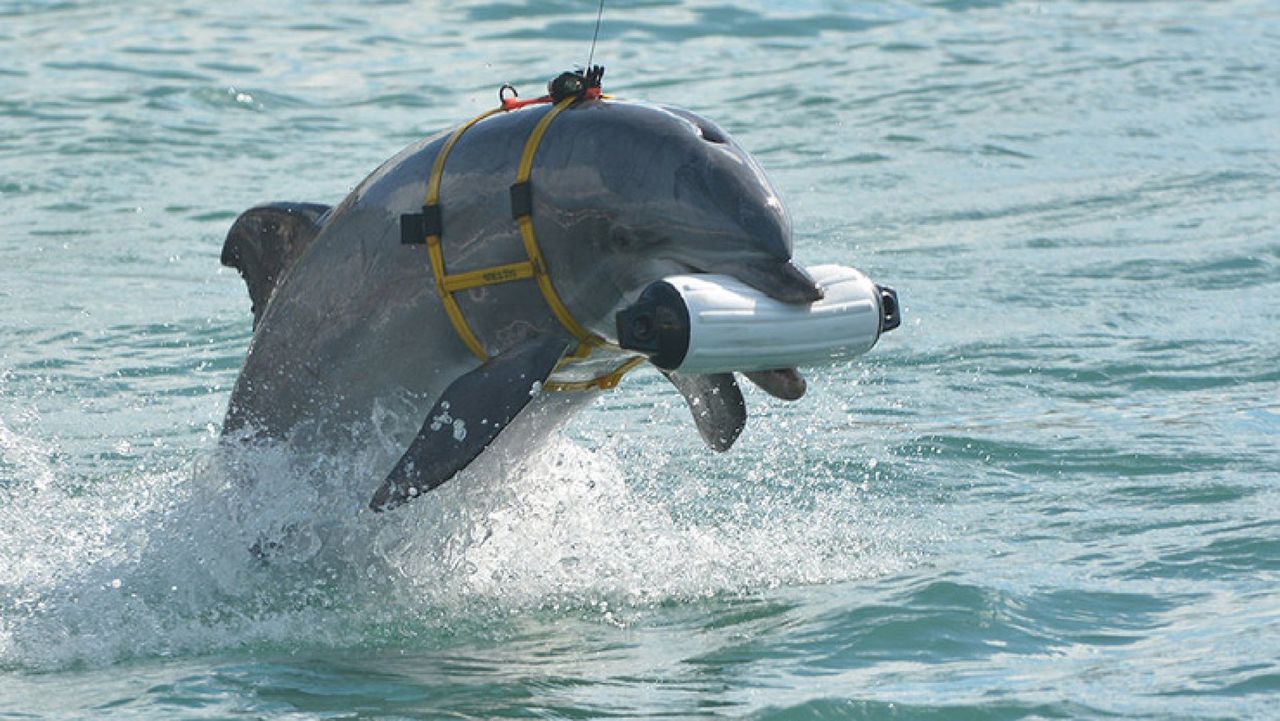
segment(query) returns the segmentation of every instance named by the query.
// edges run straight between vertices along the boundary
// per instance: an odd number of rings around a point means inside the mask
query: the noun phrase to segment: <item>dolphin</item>
[[[390,400],[414,410],[395,419],[407,450],[373,470],[371,508],[387,510],[450,479],[511,427],[535,442],[601,392],[537,392],[551,376],[590,377],[633,355],[606,345],[581,364],[563,365],[577,344],[530,279],[477,287],[455,294],[459,308],[485,351],[484,361],[471,352],[454,328],[437,291],[426,246],[402,243],[401,218],[421,210],[434,161],[448,138],[443,134],[411,145],[376,169],[335,208],[311,203],[270,203],[240,214],[227,235],[220,260],[243,275],[251,295],[254,333],[224,421],[223,436],[270,437],[304,448],[367,447],[373,438],[372,416]],[[614,340],[613,316],[651,282],[679,272],[728,274],[785,303],[811,303],[823,296],[811,277],[793,262],[792,226],[787,211],[759,164],[718,125],[680,108],[599,99],[578,101],[559,114],[546,130],[533,160],[530,191],[533,226],[549,277],[568,312],[583,328],[605,340]],[[445,265],[454,273],[525,260],[510,193],[526,141],[550,105],[493,115],[469,128],[451,149],[440,180],[440,235]],[[669,372],[664,373],[689,404],[701,437],[716,451],[728,450],[746,423],[745,403],[733,373],[698,375]],[[778,399],[795,400],[805,393],[804,380],[793,368],[744,374]]]

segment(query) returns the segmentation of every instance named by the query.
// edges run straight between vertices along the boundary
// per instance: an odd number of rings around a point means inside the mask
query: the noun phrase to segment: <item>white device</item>
[[[829,364],[865,353],[873,347],[881,334],[901,324],[896,293],[891,289],[877,285],[856,269],[834,265],[820,265],[807,269],[825,296],[812,304],[785,304],[728,275],[694,274],[671,276],[646,286],[635,303],[615,315],[620,347],[644,353],[659,368],[687,373],[745,372]]]

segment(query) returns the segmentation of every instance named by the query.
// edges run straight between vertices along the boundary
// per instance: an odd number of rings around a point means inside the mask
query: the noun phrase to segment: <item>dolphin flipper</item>
[[[372,498],[369,507],[376,511],[390,510],[446,482],[478,456],[533,398],[571,344],[562,338],[534,337],[492,358],[479,367],[453,381],[431,410],[418,434]]]
[[[776,398],[787,401],[794,401],[802,398],[807,388],[805,378],[794,368],[772,370],[743,373],[752,383]]]
[[[745,426],[747,417],[744,399],[732,373],[704,374],[687,374],[673,371],[663,373],[683,396],[690,407],[699,432],[705,443],[714,450],[720,452],[727,451],[733,444]]]
[[[251,300],[255,328],[278,281],[320,231],[322,217],[330,210],[329,206],[307,203],[287,203],[281,202],[254,207],[240,215],[229,230],[221,254],[221,265],[237,269],[247,284]]]

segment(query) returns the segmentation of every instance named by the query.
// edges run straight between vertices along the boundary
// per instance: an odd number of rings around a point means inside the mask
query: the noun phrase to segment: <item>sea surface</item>
[[[378,2],[0,1],[0,719],[839,718],[872,719],[1280,719],[1280,5],[1273,0],[1108,2],[759,0],[607,2],[594,59],[607,66],[606,90],[620,97],[684,106],[719,122],[765,166],[794,218],[799,262],[852,264],[899,291],[907,320],[861,360],[809,372],[809,396],[787,405],[749,388],[750,425],[728,455],[705,450],[679,397],[654,371],[636,372],[517,468],[445,487],[394,514],[373,518],[325,492],[364,473],[357,458],[287,459],[262,448],[241,460],[276,482],[248,492],[213,461],[222,416],[252,333],[248,296],[236,272],[218,266],[222,239],[238,212],[265,200],[336,202],[388,156],[491,107],[504,81],[535,95],[548,77],[587,60],[597,12],[593,1]],[[300,528],[288,552],[265,564],[245,551],[261,524]]]

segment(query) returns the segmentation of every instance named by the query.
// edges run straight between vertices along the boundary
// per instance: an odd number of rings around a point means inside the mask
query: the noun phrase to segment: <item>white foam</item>
[[[813,483],[776,448],[754,469],[725,469],[676,455],[632,438],[605,450],[590,450],[569,440],[555,439],[543,452],[514,465],[488,454],[447,484],[393,512],[375,515],[364,507],[378,480],[367,471],[375,448],[366,457],[297,459],[272,446],[248,446],[232,454],[209,450],[189,469],[99,479],[79,489],[57,481],[58,472],[36,442],[8,433],[4,438],[5,459],[22,474],[5,492],[0,512],[0,544],[7,567],[0,579],[0,667],[42,668],[107,663],[131,656],[185,654],[240,647],[353,645],[388,642],[473,619],[499,618],[533,608],[593,608],[612,622],[624,622],[630,608],[780,585],[840,581],[883,572],[903,561],[857,483]],[[266,561],[249,551],[263,547]],[[9,459],[34,459],[26,467]]]

